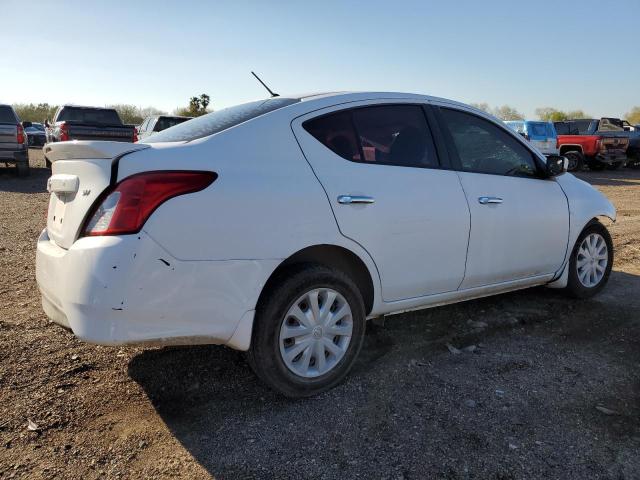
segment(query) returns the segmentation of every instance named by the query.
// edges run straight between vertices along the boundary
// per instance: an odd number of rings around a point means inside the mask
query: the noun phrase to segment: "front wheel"
[[[600,222],[593,222],[585,228],[578,238],[569,261],[569,274],[566,292],[575,298],[588,298],[598,293],[607,283],[613,264],[613,244],[608,230]]]
[[[351,278],[342,272],[319,265],[303,265],[287,273],[265,294],[266,298],[257,309],[250,350],[247,354],[249,364],[260,379],[270,387],[288,397],[297,398],[311,396],[332,388],[344,379],[354,362],[361,348],[364,337],[366,317],[362,296]]]

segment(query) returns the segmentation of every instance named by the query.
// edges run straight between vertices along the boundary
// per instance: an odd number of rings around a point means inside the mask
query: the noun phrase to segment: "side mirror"
[[[23,121],[22,124],[23,128],[27,128],[32,127],[32,122],[28,121]]]
[[[49,120],[47,118],[44,122],[44,126],[47,128],[51,127],[50,126]]]
[[[549,177],[553,177],[558,176],[566,172],[568,167],[568,160],[564,156],[554,155],[548,155],[546,158],[546,172]]]

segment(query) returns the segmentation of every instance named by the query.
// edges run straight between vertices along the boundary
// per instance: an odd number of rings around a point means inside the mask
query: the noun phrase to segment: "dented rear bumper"
[[[225,344],[245,351],[249,345],[254,308],[262,286],[278,262],[273,260],[180,261],[171,256],[147,234],[80,238],[68,249],[63,249],[50,240],[45,229],[38,240],[36,260],[36,278],[42,297],[43,309],[52,321],[72,330],[77,337],[89,342],[108,345],[121,344],[193,344],[200,343]]]

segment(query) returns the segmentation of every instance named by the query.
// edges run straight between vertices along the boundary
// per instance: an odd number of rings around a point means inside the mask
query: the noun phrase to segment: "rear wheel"
[[[629,159],[627,163],[627,167],[634,169],[639,169],[640,167],[640,154],[638,154],[638,155],[634,157]]]
[[[607,165],[601,162],[595,160],[591,161],[590,161],[588,165],[591,170],[597,171],[601,171],[605,169]]]
[[[609,170],[616,170],[620,168],[622,166],[623,162],[618,162],[610,164],[605,167]]]
[[[319,265],[306,264],[288,272],[267,294],[263,304],[258,307],[254,324],[251,347],[247,355],[249,363],[259,378],[271,388],[286,396],[295,398],[311,396],[332,388],[344,379],[354,362],[360,350],[364,336],[366,316],[362,297],[354,282],[344,273]]]
[[[567,171],[578,171],[582,169],[584,162],[584,157],[582,153],[578,151],[570,151],[563,154],[568,160],[568,164]]]
[[[577,298],[588,298],[598,293],[607,283],[613,264],[613,245],[609,232],[601,223],[594,221],[583,230],[576,242],[569,261],[569,270],[568,283],[565,289],[568,294]]]

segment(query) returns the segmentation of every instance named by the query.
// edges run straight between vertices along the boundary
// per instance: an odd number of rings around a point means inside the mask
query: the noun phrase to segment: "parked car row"
[[[568,171],[581,170],[585,165],[593,170],[616,169],[626,165],[631,168],[640,168],[640,125],[632,125],[626,121],[615,118],[606,117],[599,119],[581,119],[553,122],[534,121],[528,120],[505,122],[509,127],[518,132],[545,155],[558,154],[564,156],[568,159]]]

